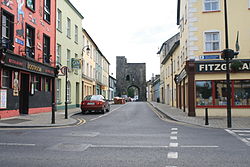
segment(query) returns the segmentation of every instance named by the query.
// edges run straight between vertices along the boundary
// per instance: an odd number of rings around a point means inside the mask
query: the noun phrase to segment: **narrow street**
[[[132,102],[122,105],[111,105],[111,111],[104,115],[98,114],[91,114],[83,115],[79,114],[73,117],[85,119],[86,123],[76,127],[43,129],[9,130],[0,130],[0,163],[2,167],[14,166],[18,167],[29,166],[57,166],[112,167],[178,167],[182,166],[187,167],[212,167],[224,166],[227,167],[248,167],[250,163],[249,157],[250,151],[250,147],[243,140],[239,140],[239,135],[244,132],[238,131],[210,128],[203,128],[163,119],[159,113],[149,104],[145,102]]]

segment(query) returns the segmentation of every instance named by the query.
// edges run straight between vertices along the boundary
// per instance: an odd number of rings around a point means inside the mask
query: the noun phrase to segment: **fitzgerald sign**
[[[219,61],[221,62],[203,62],[205,63],[197,62],[196,65],[196,72],[225,72],[226,70],[226,63],[223,61]],[[250,61],[241,61],[243,62],[243,67],[238,71],[250,71]]]

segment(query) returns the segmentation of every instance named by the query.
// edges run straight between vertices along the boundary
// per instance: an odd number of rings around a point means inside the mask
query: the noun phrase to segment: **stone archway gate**
[[[117,56],[116,59],[116,78],[117,82],[116,87],[116,96],[128,95],[127,94],[128,87],[135,86],[139,88],[139,101],[146,101],[146,64],[144,63],[127,63],[127,58],[126,60],[125,56]]]

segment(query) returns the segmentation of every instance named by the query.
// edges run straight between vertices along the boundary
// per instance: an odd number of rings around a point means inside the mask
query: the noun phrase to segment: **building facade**
[[[110,100],[110,101],[114,100],[114,99],[116,92],[116,79],[110,75],[109,78],[109,85],[108,100]]]
[[[82,23],[83,17],[79,11],[73,6],[69,0],[61,0],[57,2],[57,27],[56,36],[57,42],[56,40],[57,56],[57,63],[62,69],[56,82],[57,90],[57,109],[62,109],[65,107],[65,103],[67,102],[68,108],[72,108],[79,107],[82,97],[82,77],[81,64],[83,47],[82,28]],[[68,79],[66,85],[66,78],[65,74],[67,70],[68,68]]]
[[[226,69],[226,65],[221,56],[221,52],[225,47],[224,0],[208,0],[200,1],[196,0],[192,1],[184,0],[178,0],[178,4],[177,23],[180,28],[180,42],[179,51],[177,55],[177,61],[176,66],[181,70],[175,75],[176,91],[176,106],[188,112],[188,116],[203,116],[205,108],[209,108],[209,116],[227,116],[227,102]],[[249,116],[250,100],[250,81],[249,77],[250,71],[250,61],[249,57],[250,49],[247,45],[250,38],[250,31],[246,28],[250,23],[238,18],[250,16],[249,8],[250,2],[246,0],[238,2],[232,0],[228,0],[227,7],[228,12],[229,48],[234,49],[240,49],[238,56],[234,59],[240,61],[242,66],[237,71],[233,70],[234,63],[230,61],[231,70],[230,75],[232,92],[231,97],[232,116]]]
[[[54,88],[55,70],[55,24],[56,6],[55,1],[45,0],[33,1],[23,0],[21,1],[13,1],[10,3],[7,1],[2,1],[0,5],[1,9],[1,42],[0,51],[1,61],[0,69],[1,71],[0,76],[1,80],[0,91],[1,96],[0,113],[0,118],[15,116],[22,114],[30,114],[42,112],[48,112],[52,110],[52,104],[54,101],[54,96],[53,92]]]

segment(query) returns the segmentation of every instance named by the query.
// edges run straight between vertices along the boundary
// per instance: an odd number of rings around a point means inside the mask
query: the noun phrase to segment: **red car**
[[[87,95],[81,103],[81,106],[82,114],[86,114],[86,112],[93,112],[91,111],[101,112],[103,114],[110,111],[110,105],[106,99],[101,95],[88,95],[88,97]]]

